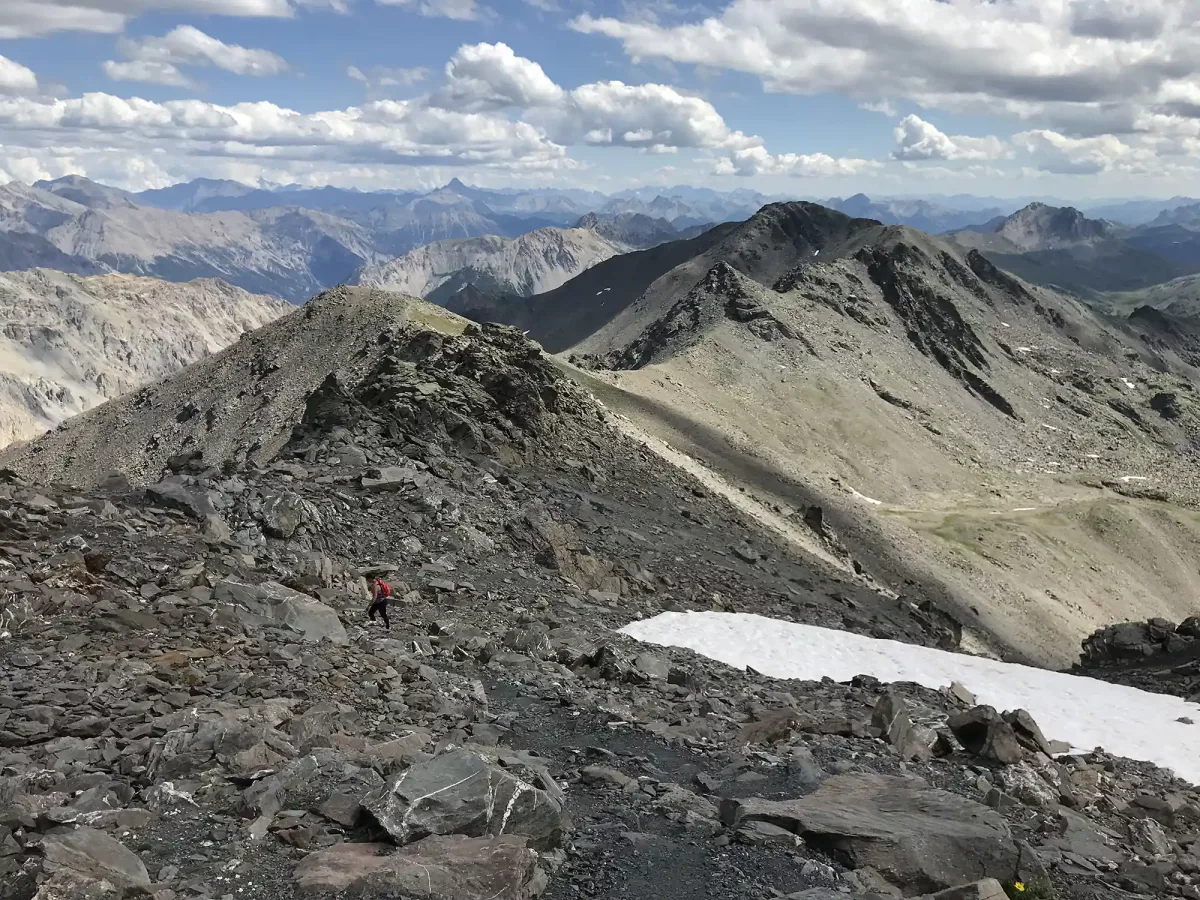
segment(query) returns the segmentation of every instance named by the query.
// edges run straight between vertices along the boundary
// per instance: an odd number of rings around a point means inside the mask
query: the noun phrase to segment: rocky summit
[[[778,681],[679,651],[643,646],[616,633],[631,621],[676,608],[732,609],[954,650],[962,633],[914,580],[903,597],[845,569],[803,558],[723,498],[613,426],[610,415],[515,329],[468,325],[408,299],[352,288],[332,294],[151,388],[92,412],[4,460],[0,490],[0,899],[11,900],[397,897],[430,900],[701,898],[818,900],[920,897],[940,900],[1200,898],[1200,792],[1149,765],[1054,745],[1053,727],[1019,710],[981,708],[961,685],[939,691],[859,677],[848,683]],[[381,576],[393,586],[389,628],[367,619],[368,583]]]

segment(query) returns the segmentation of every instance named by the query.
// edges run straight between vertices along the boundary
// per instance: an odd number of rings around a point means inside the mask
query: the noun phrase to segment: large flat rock
[[[229,604],[247,612],[260,620],[259,624],[273,624],[300,633],[306,641],[315,642],[326,639],[337,645],[347,645],[349,640],[336,611],[318,600],[274,582],[252,585],[227,579],[216,586],[214,596],[217,602]]]
[[[752,821],[766,821],[802,835],[810,846],[827,851],[852,868],[873,867],[908,896],[936,892],[987,878],[1010,881],[1018,866],[1018,849],[1001,815],[978,803],[932,787],[919,778],[861,774],[832,777],[810,795],[796,800],[774,801],[752,798],[725,800],[721,810],[723,822],[733,827]]]
[[[299,864],[294,876],[299,890],[306,895],[400,896],[417,900],[528,900],[544,890],[546,880],[537,865],[537,853],[527,848],[524,838],[505,834],[498,837],[470,838],[459,836],[428,838],[394,853],[389,845],[347,843],[312,853]]]

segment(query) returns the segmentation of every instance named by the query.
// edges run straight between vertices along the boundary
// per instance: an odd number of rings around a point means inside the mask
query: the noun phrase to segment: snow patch
[[[769,677],[815,681],[827,676],[843,683],[862,673],[887,682],[914,682],[936,690],[958,681],[974,693],[980,702],[1002,710],[1025,709],[1043,726],[1049,738],[1066,741],[1079,751],[1101,747],[1114,754],[1171,768],[1179,777],[1200,785],[1200,727],[1177,722],[1182,717],[1200,719],[1200,706],[1177,698],[1056,672],[741,613],[686,612],[664,614],[626,626],[620,632],[645,643],[686,648],[737,668],[751,667]]]
[[[848,490],[854,498],[863,502],[873,505],[883,505],[882,501],[869,497],[861,493],[852,487],[847,486]]]

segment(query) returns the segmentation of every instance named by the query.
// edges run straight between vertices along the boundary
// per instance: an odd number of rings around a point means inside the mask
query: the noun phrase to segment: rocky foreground
[[[32,482],[16,467],[0,474],[0,888],[1,900],[152,896],[158,900],[371,896],[457,900],[613,898],[875,898],[935,896],[942,900],[995,900],[1007,896],[1083,898],[1200,897],[1200,793],[1157,769],[1096,753],[1066,757],[1026,714],[981,708],[961,685],[941,693],[860,678],[849,684],[778,682],[679,652],[640,647],[613,632],[631,620],[683,607],[739,610],[924,644],[954,645],[954,629],[918,594],[904,598],[794,558],[696,483],[608,429],[602,414],[514,331],[489,327],[452,337],[411,323],[384,327],[348,376],[332,375],[310,392],[278,453],[212,455],[200,437],[145,483],[117,474],[85,490]],[[365,622],[366,579],[381,573],[397,588],[390,630]]]

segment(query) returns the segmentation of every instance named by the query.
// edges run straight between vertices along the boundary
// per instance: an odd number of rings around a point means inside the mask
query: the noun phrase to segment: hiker
[[[387,611],[388,602],[392,592],[391,586],[380,578],[376,578],[372,586],[371,599],[371,604],[368,610],[369,619],[373,622],[378,612],[386,629],[390,631],[390,623]]]

